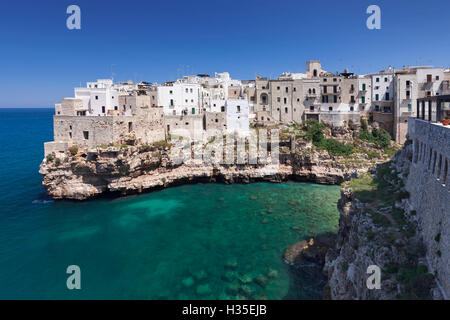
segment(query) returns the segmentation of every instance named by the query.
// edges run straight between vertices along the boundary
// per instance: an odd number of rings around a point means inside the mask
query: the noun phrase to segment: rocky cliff
[[[339,230],[336,245],[329,249],[326,255],[324,271],[329,279],[325,291],[325,299],[440,299],[441,295],[435,283],[433,274],[429,272],[426,256],[426,249],[416,216],[416,212],[409,204],[409,194],[405,188],[405,180],[408,176],[411,157],[411,146],[409,145],[396,155],[392,161],[380,165],[373,171],[351,180],[342,184],[341,195],[338,205],[340,213]],[[366,282],[369,276],[367,268],[372,265],[377,265],[381,270],[381,289],[368,289]]]
[[[362,171],[366,171],[364,163],[347,163],[342,159],[330,156],[324,151],[307,148],[308,152],[283,154],[281,163],[277,165],[273,164],[241,165],[206,164],[200,160],[189,160],[180,165],[176,164],[172,161],[167,147],[129,146],[120,148],[100,148],[86,152],[80,151],[73,155],[67,154],[60,158],[45,158],[40,167],[40,172],[43,176],[43,184],[48,194],[57,199],[70,199],[83,200],[103,194],[110,193],[121,195],[144,192],[180,184],[201,182],[244,183],[260,181],[280,182],[289,179],[293,179],[328,184],[337,184]]]

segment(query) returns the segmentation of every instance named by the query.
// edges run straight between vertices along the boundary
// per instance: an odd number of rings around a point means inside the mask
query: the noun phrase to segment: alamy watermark
[[[71,275],[67,278],[66,285],[69,290],[77,289],[80,290],[81,288],[81,270],[79,266],[77,265],[69,265],[66,270],[66,273]]]
[[[66,13],[70,15],[67,19],[66,21],[66,25],[69,30],[72,30],[77,29],[77,30],[81,29],[81,10],[79,6],[77,5],[71,5],[67,7]]]
[[[366,13],[371,15],[366,19],[366,25],[369,30],[374,30],[374,29],[378,30],[381,29],[381,10],[379,6],[377,5],[371,5],[367,8]]]
[[[177,165],[191,161],[200,162],[204,164],[229,165],[278,165],[280,161],[279,140],[279,129],[265,130],[267,129],[252,130],[245,134],[240,134],[236,133],[226,134],[219,130],[199,130],[190,132],[188,129],[180,129],[171,134],[169,141],[171,145],[170,154],[171,161]]]

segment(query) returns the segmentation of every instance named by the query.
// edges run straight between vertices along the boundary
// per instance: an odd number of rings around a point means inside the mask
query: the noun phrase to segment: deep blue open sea
[[[181,186],[138,196],[80,202],[54,201],[45,194],[38,171],[43,155],[43,142],[52,140],[52,121],[53,109],[0,109],[0,299],[266,299],[320,299],[322,289],[315,279],[304,278],[294,279],[282,261],[283,250],[291,244],[316,234],[337,231],[338,215],[336,204],[339,197],[339,187],[292,182],[280,184],[258,183],[246,185],[224,185],[218,184]],[[81,270],[81,290],[68,290],[66,268],[70,265],[78,265]]]

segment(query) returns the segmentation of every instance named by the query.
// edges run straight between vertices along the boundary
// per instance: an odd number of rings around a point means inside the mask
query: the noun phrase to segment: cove
[[[285,248],[293,243],[318,234],[337,231],[339,215],[336,206],[340,191],[339,187],[296,182],[278,183],[254,183],[246,185],[200,184],[175,187],[143,195],[112,199],[101,199],[83,202],[57,201],[33,201],[20,218],[1,222],[0,249],[2,253],[0,267],[0,298],[81,299],[321,299],[322,286],[313,279],[293,279],[282,259]],[[65,268],[73,264],[81,268],[81,290],[67,290]]]

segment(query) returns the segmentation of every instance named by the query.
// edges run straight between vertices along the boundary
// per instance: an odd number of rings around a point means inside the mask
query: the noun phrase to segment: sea
[[[323,283],[312,277],[300,276],[283,262],[283,252],[291,244],[324,233],[337,232],[339,215],[336,206],[340,193],[339,187],[299,182],[235,184],[199,184],[179,186],[136,196],[78,201],[54,200],[46,194],[41,182],[39,166],[44,156],[43,143],[53,140],[53,109],[0,109],[0,299],[210,299],[321,299]],[[79,289],[73,289],[74,275],[72,266],[76,266]]]

